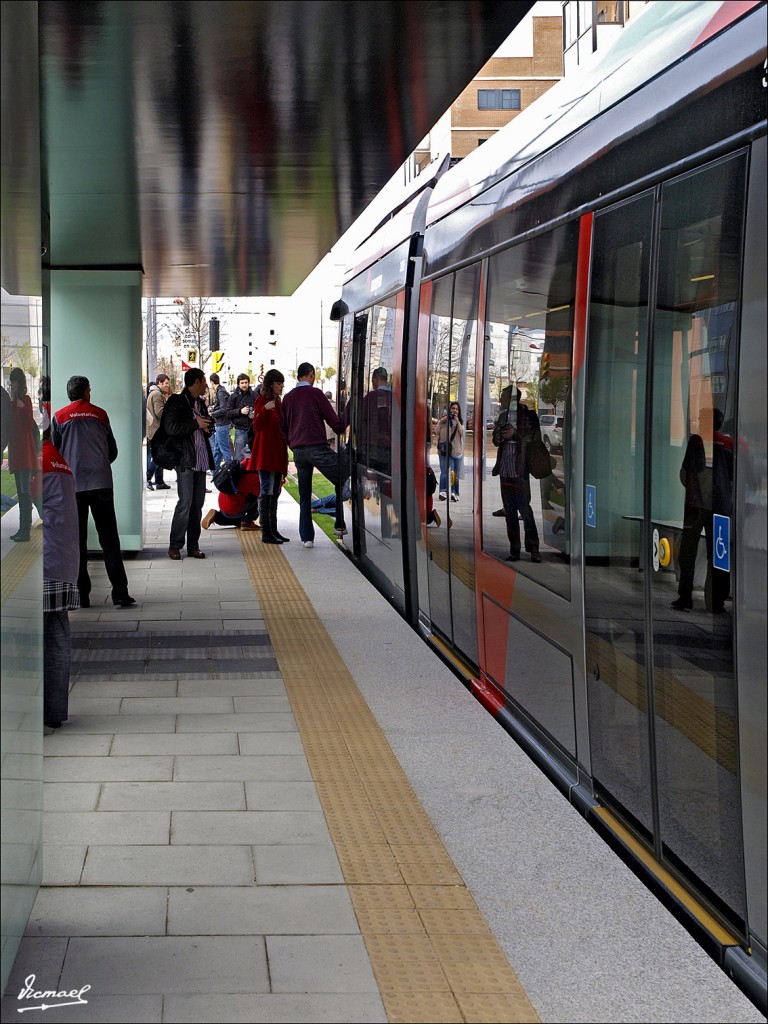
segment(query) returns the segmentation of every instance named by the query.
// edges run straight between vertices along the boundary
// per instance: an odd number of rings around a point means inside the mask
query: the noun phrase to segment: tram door
[[[434,512],[426,532],[430,611],[431,623],[453,649],[474,665],[478,663],[473,526],[474,484],[473,440],[474,424],[471,414],[475,402],[474,387],[479,269],[476,265],[436,281],[432,293],[427,384],[427,464],[434,474],[432,502]],[[445,455],[438,452],[438,444],[442,439],[450,449]],[[450,415],[457,407],[459,416],[455,419]]]
[[[739,305],[746,160],[738,154],[595,216],[587,357],[584,520],[586,650],[592,769],[598,796],[643,839],[655,856],[737,929],[743,927],[745,909],[736,727],[736,683],[734,663],[735,524],[733,503],[736,447]]]

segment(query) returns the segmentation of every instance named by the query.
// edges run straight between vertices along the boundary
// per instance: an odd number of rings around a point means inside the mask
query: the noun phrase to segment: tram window
[[[490,259],[483,381],[483,408],[494,412],[494,428],[486,430],[482,482],[483,550],[562,596],[570,598],[570,401],[577,234],[577,224],[571,223],[500,253]],[[550,451],[551,473],[541,481],[529,475],[527,457],[531,437],[540,437],[539,413],[563,418],[562,447]]]

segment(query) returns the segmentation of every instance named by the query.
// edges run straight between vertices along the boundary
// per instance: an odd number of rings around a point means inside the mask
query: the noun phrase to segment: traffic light
[[[214,351],[212,354],[212,367],[211,372],[219,373],[223,370],[224,356],[223,351]]]
[[[550,373],[550,357],[549,353],[544,353],[541,360],[540,369],[540,380],[548,380]]]
[[[209,322],[209,351],[213,353],[218,350],[219,342],[219,320],[214,317]]]
[[[187,360],[189,363],[193,363],[197,362],[198,354],[196,349],[187,349]]]

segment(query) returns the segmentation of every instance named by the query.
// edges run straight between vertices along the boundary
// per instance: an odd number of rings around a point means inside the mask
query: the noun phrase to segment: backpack
[[[223,493],[232,495],[237,493],[237,482],[243,471],[241,464],[235,460],[225,460],[213,473],[212,480],[217,489]]]

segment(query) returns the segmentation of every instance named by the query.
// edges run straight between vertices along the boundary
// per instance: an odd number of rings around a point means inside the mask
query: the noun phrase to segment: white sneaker
[[[441,491],[440,493],[439,491],[439,500],[445,500],[446,498],[446,493],[445,491]]]
[[[456,502],[460,501],[459,500],[459,495],[457,494],[453,494],[452,492],[451,497],[451,501]]]
[[[308,548],[312,548],[313,546],[313,541],[309,540],[310,541],[304,541],[303,543],[303,547]]]

